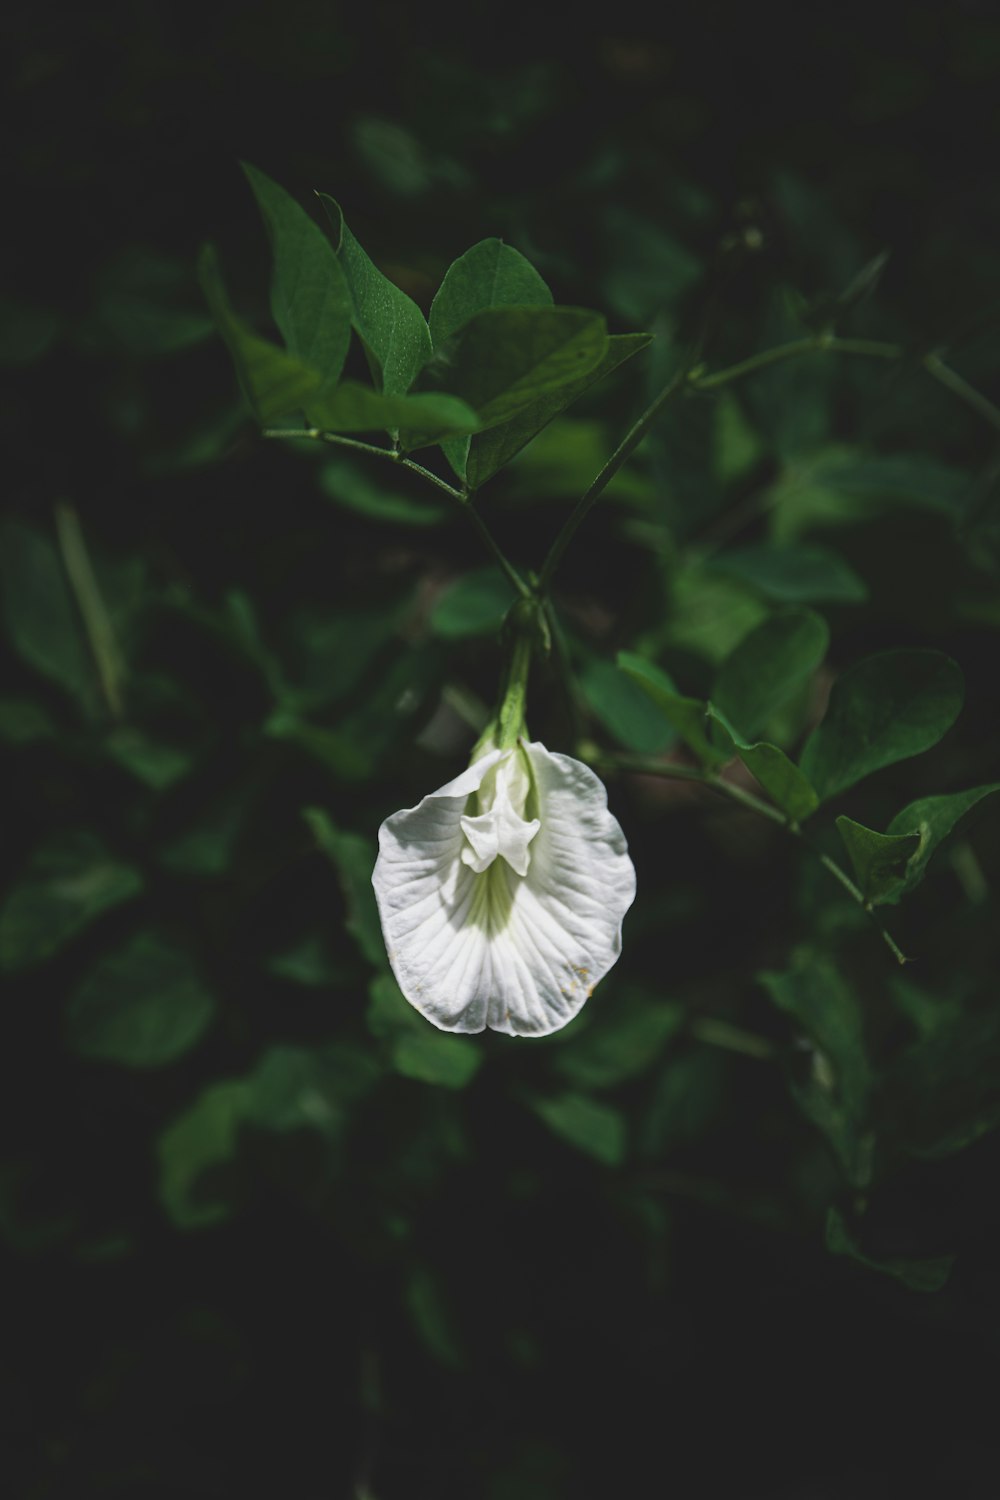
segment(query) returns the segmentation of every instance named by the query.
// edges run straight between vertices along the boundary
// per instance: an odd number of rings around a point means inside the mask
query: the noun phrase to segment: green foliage
[[[3,618],[10,641],[24,662],[66,690],[86,713],[94,712],[96,695],[95,675],[82,627],[56,547],[47,535],[9,519],[0,530],[0,582],[3,592]]]
[[[393,1067],[398,1073],[421,1082],[451,1089],[462,1089],[470,1082],[482,1063],[482,1054],[471,1039],[435,1031],[406,1001],[394,979],[388,975],[380,975],[371,982],[368,1022],[371,1033],[385,1044]]]
[[[826,1244],[831,1253],[849,1257],[863,1266],[892,1276],[908,1289],[919,1292],[936,1292],[947,1283],[956,1258],[950,1255],[917,1259],[901,1257],[884,1257],[874,1258],[862,1252],[843,1217],[835,1207],[831,1207],[828,1213],[826,1228]]]
[[[748,585],[769,600],[779,604],[818,603],[858,604],[864,601],[869,593],[865,583],[843,558],[833,549],[818,546],[766,545],[731,548],[711,560],[711,567]]]
[[[889,899],[904,878],[905,866],[918,849],[920,839],[918,834],[887,835],[880,834],[841,814],[836,820],[836,826],[849,855],[859,887],[866,902],[872,905]]]
[[[662,714],[666,724],[679,735],[702,763],[710,767],[725,758],[724,753],[711,744],[706,733],[707,703],[678,694],[668,675],[651,663],[633,653],[621,652],[618,657],[618,666],[639,685]]]
[[[105,912],[136,896],[143,886],[142,876],[135,868],[111,855],[97,837],[83,830],[63,833],[40,845],[7,896],[0,913],[0,969],[10,972],[41,963],[62,948]]]
[[[574,1148],[605,1166],[612,1167],[619,1166],[625,1157],[627,1146],[627,1126],[620,1112],[607,1104],[592,1100],[578,1093],[566,1092],[551,1097],[534,1099],[531,1103],[533,1110],[554,1134]]]
[[[779,747],[766,741],[750,742],[743,738],[731,723],[714,704],[708,704],[708,714],[713,726],[717,726],[721,746],[736,754],[777,806],[791,822],[798,823],[809,817],[819,805],[818,795],[802,772]]]
[[[173,1061],[196,1043],[212,1019],[214,1000],[185,953],[150,933],[141,931],[122,947],[105,956],[72,997],[66,1011],[66,1033],[69,1045],[82,1054],[135,1068],[157,1067]]]
[[[895,894],[897,899],[912,888],[922,879],[929,861],[939,846],[968,813],[984,799],[1000,789],[1000,783],[993,783],[963,792],[925,797],[912,803],[893,818],[887,831],[890,836],[900,837],[913,836],[918,840],[909,858],[901,887]]]
[[[359,835],[338,830],[322,810],[312,808],[303,810],[303,816],[323,852],[332,862],[337,872],[347,907],[345,926],[354,938],[363,957],[376,966],[384,963],[385,954],[371,882],[371,872],[374,865],[374,852],[369,842]]]
[[[494,566],[477,570],[457,580],[446,588],[435,603],[430,618],[430,625],[435,634],[448,640],[496,633],[514,600],[513,590],[507,579]]]
[[[488,238],[475,245],[449,267],[431,306],[428,324],[435,349],[451,335],[457,332],[479,311],[502,306],[547,306],[553,303],[552,293],[534,267],[515,249],[496,238]]]
[[[742,733],[752,739],[766,727],[773,717],[808,680],[825,655],[830,635],[824,621],[808,610],[784,609],[772,615],[746,636],[724,662],[716,678],[712,694],[714,704]]]

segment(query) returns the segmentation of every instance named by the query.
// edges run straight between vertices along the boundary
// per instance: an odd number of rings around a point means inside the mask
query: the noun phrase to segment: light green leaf
[[[503,574],[496,567],[486,567],[467,574],[446,588],[437,601],[431,613],[429,624],[433,633],[448,640],[497,633],[515,597],[512,587]]]
[[[627,1147],[626,1122],[619,1110],[576,1093],[567,1092],[550,1098],[536,1098],[531,1101],[531,1108],[554,1134],[567,1143],[606,1166],[619,1166],[624,1159]]]
[[[810,603],[861,603],[869,596],[866,584],[837,552],[821,546],[761,544],[726,551],[712,558],[709,565],[712,570],[739,579],[773,602],[785,604]]]
[[[604,360],[608,342],[604,319],[597,313],[566,307],[491,308],[475,315],[461,330],[444,341],[421,371],[417,384],[419,391],[444,391],[459,397],[476,411],[483,430],[509,420],[537,400],[589,375]]]
[[[470,488],[477,489],[502,468],[550,423],[585,392],[650,344],[652,338],[648,334],[609,335],[606,351],[600,361],[588,374],[533,402],[512,418],[472,438],[464,476]],[[593,479],[596,469],[588,477]]]
[[[483,1058],[481,1050],[470,1038],[443,1033],[426,1022],[405,998],[392,975],[381,975],[372,981],[369,990],[371,1002],[368,1013],[368,1023],[372,1034],[388,1042],[392,1065],[398,1073],[419,1081],[452,1089],[464,1088],[479,1069]]]
[[[215,1002],[185,952],[144,931],[100,961],[70,1000],[66,1014],[66,1032],[70,1046],[80,1054],[136,1068],[149,1068],[167,1064],[188,1050],[202,1035],[214,1014]]]
[[[213,246],[205,246],[200,254],[198,268],[200,283],[216,324],[231,354],[241,389],[257,421],[265,425],[287,415],[305,411],[324,383],[319,372],[251,331],[234,312],[223,282],[217,255]]]
[[[828,628],[821,618],[808,610],[786,609],[772,615],[748,634],[727,658],[718,673],[711,698],[725,717],[748,739],[754,740],[773,717],[807,681],[825,656],[829,638]]]
[[[376,268],[348,228],[340,206],[328,195],[320,193],[319,197],[331,221],[333,243],[351,294],[353,324],[376,363],[383,393],[389,396],[406,393],[433,350],[427,324],[419,308],[407,295]]]
[[[959,714],[963,697],[963,679],[957,664],[944,654],[933,650],[898,649],[865,658],[843,673],[835,682],[825,719],[806,743],[800,760],[801,768],[825,801],[876,771],[928,749],[946,733]]]
[[[309,411],[310,420],[323,429],[333,432],[351,432],[407,429],[404,447],[408,451],[430,444],[445,435],[475,431],[479,424],[475,413],[461,400],[444,394],[424,395],[385,395],[354,381],[344,381],[332,394],[312,401]]]
[[[448,268],[430,309],[429,324],[433,344],[436,348],[448,337],[463,327],[473,315],[488,308],[503,306],[545,306],[553,303],[551,291],[529,261],[515,249],[498,238],[487,238],[472,246]]]
[[[629,652],[619,652],[617,658],[618,666],[642,688],[689,747],[706,766],[717,766],[726,756],[708,741],[706,731],[707,704],[699,700],[678,695],[668,675],[645,659]]]
[[[9,519],[0,527],[0,579],[3,591],[3,617],[8,635],[21,660],[68,691],[89,716],[95,712],[97,701],[97,679],[81,621],[56,548],[48,535]]]
[[[382,968],[386,963],[386,954],[371,881],[375,860],[375,852],[367,839],[357,834],[338,830],[324,811],[316,808],[306,808],[302,815],[321,849],[334,864],[347,906],[346,928],[353,936],[363,956],[372,964]]]
[[[862,1252],[855,1238],[849,1230],[843,1217],[834,1206],[828,1210],[826,1226],[826,1247],[831,1253],[848,1257],[873,1270],[890,1275],[911,1290],[921,1292],[932,1292],[940,1290],[948,1280],[956,1258],[953,1254],[926,1258],[894,1257],[873,1258]]]
[[[917,834],[895,835],[880,834],[845,816],[836,818],[836,826],[849,855],[859,886],[866,901],[873,905],[888,899],[896,892],[904,877],[906,863],[917,850],[920,840]]]
[[[675,727],[644,686],[640,686],[635,677],[616,665],[594,656],[588,659],[578,674],[579,686],[590,707],[604,725],[626,749],[645,754],[654,754],[666,748],[676,737]]]
[[[9,972],[37,964],[58,950],[106,911],[133,897],[143,887],[140,872],[112,857],[98,840],[88,834],[68,834],[42,845],[19,880],[13,886],[0,913],[0,969]]]
[[[958,822],[983,799],[1000,790],[1000,783],[991,783],[979,787],[956,793],[930,796],[913,802],[894,817],[887,831],[889,835],[917,834],[919,842],[906,868],[904,881],[894,899],[913,889],[922,879],[929,861],[938,847],[950,834]]]
[[[780,748],[767,742],[748,743],[714,704],[708,703],[708,718],[719,727],[723,745],[729,744],[743,763],[775,803],[793,823],[799,823],[809,817],[819,804],[819,799],[815,791],[799,768],[792,763]]]
[[[344,365],[350,340],[352,301],[346,278],[325,234],[293,198],[257,168],[241,164],[255,196],[267,228],[274,257],[272,311],[290,354],[319,373],[321,383],[317,394],[324,395],[335,387]]]

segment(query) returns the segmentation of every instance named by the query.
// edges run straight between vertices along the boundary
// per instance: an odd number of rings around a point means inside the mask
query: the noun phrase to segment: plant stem
[[[377,456],[416,473],[443,492],[460,505],[516,592],[521,597],[530,597],[532,592],[499,547],[482,518],[474,508],[467,494],[447,482],[422,465],[389,449],[316,428],[298,429],[265,429],[261,435],[266,438],[301,439],[324,442]]]
[[[800,841],[865,912],[900,965],[909,961],[887,930],[880,923],[871,904],[866,901],[860,889],[839,864],[818,847],[801,829],[798,824],[789,821],[779,809],[716,773],[685,764],[638,755],[600,754],[586,758],[599,769],[630,772],[698,782],[783,827],[786,832]]]
[[[936,355],[931,354],[924,357],[922,362],[925,370],[970,407],[986,419],[996,430],[1000,431],[1000,409]]]
[[[55,521],[58,542],[65,569],[80,611],[106,703],[113,718],[120,719],[124,712],[123,688],[126,671],[109,615],[90,561],[78,515],[74,507],[64,502],[55,505]]]
[[[782,344],[756,354],[712,374],[700,374],[693,372],[689,377],[689,384],[701,391],[712,390],[789,358],[811,353],[827,351],[864,355],[892,360],[901,358],[904,352],[899,345],[876,341],[838,338],[828,335],[813,335]]]

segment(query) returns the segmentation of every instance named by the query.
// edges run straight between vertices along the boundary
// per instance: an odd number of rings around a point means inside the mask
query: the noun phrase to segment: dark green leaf
[[[988,1005],[972,1011],[940,1000],[942,1014],[937,1024],[924,1026],[924,1037],[902,1054],[885,1077],[886,1110],[911,1154],[936,1161],[964,1149],[1000,1124],[1000,1011],[990,996]]]
[[[0,578],[3,588],[3,614],[7,633],[19,656],[32,667],[67,690],[89,714],[96,706],[96,678],[82,623],[55,546],[47,535],[9,519],[0,530]]]
[[[573,1031],[560,1038],[553,1056],[553,1066],[573,1087],[583,1090],[609,1088],[644,1072],[656,1062],[668,1042],[680,1031],[685,1019],[684,1008],[674,1002],[664,1001],[626,990],[622,993],[616,992],[594,1020],[578,1033]]]
[[[1000,790],[1000,783],[993,783],[958,793],[935,795],[920,799],[909,805],[893,818],[887,831],[889,835],[917,834],[919,842],[907,866],[903,885],[897,893],[897,897],[914,888],[922,879],[931,856],[963,817],[984,798]]]
[[[581,309],[561,307],[491,308],[475,315],[459,332],[446,339],[422,370],[417,383],[418,390],[446,392],[459,397],[475,410],[483,430],[515,417],[538,400],[591,374],[606,356],[608,339],[603,316]]]
[[[906,864],[917,849],[920,841],[918,834],[898,835],[880,834],[844,816],[835,819],[838,830],[850,857],[858,884],[866,901],[873,905],[888,899],[896,892],[904,877]]]
[[[0,740],[11,745],[24,745],[36,743],[43,740],[53,740],[56,736],[56,726],[42,706],[28,699],[0,699]]]
[[[333,863],[338,875],[347,906],[346,928],[352,934],[363,956],[372,964],[381,967],[386,964],[386,956],[371,879],[375,861],[375,852],[368,840],[357,834],[338,830],[324,811],[314,808],[303,809],[303,816],[321,849]]]
[[[464,637],[497,633],[515,597],[512,586],[496,567],[487,567],[466,575],[447,587],[436,603],[430,617],[430,627],[435,634],[446,639],[459,639]]]
[[[411,450],[427,445],[448,434],[474,432],[479,424],[475,413],[459,399],[446,395],[385,395],[354,381],[344,381],[334,392],[312,402],[309,409],[310,420],[323,429],[333,432],[350,432],[407,429],[405,448]]]
[[[331,221],[334,245],[350,291],[353,307],[353,324],[375,361],[381,376],[382,391],[389,396],[406,393],[433,350],[426,320],[415,303],[376,268],[348,228],[339,205],[326,194],[320,193],[319,197]]]
[[[860,603],[868,597],[868,587],[841,556],[833,550],[817,546],[762,544],[727,551],[711,559],[710,565],[713,570],[737,578],[774,602],[786,604],[805,603]]]
[[[256,1127],[279,1134],[302,1129],[314,1130],[335,1143],[341,1136],[351,1108],[369,1089],[380,1075],[380,1069],[369,1048],[349,1043],[337,1043],[320,1047],[275,1046],[265,1052],[256,1065],[249,1079],[250,1091],[247,1101],[247,1117]]]
[[[472,438],[464,476],[471,489],[477,489],[502,468],[552,421],[564,411],[583,393],[611,373],[650,343],[650,336],[645,334],[610,335],[604,356],[590,373],[533,402],[510,420]],[[587,477],[589,482],[596,474],[596,468]]]
[[[369,991],[371,1002],[368,1013],[368,1025],[373,1034],[387,1042],[393,1067],[398,1073],[419,1081],[452,1089],[465,1088],[482,1063],[482,1051],[471,1038],[443,1033],[426,1020],[408,1003],[392,975],[381,975],[372,981]]]
[[[142,887],[142,879],[137,870],[114,859],[96,839],[88,834],[69,834],[42,846],[8,896],[0,914],[0,969],[11,971],[37,964],[66,944],[105,911],[133,897]]]
[[[724,748],[727,741],[743,763],[789,820],[796,824],[809,817],[819,804],[818,796],[800,769],[792,763],[780,748],[767,742],[748,743],[713,704],[708,704],[708,717],[719,728]]]
[[[835,682],[825,718],[805,745],[799,764],[824,801],[880,769],[934,746],[953,724],[961,708],[963,696],[962,674],[948,656],[933,650],[903,649],[884,652],[864,659],[843,673]]]
[[[243,162],[243,168],[258,203],[268,231],[274,257],[272,311],[290,354],[321,376],[317,395],[324,396],[334,389],[343,368],[350,340],[352,301],[346,278],[325,234],[293,198],[259,170]]]
[[[825,621],[808,610],[786,609],[774,614],[746,636],[722,665],[715,682],[712,698],[717,707],[740,732],[752,740],[762,731],[772,718],[807,681],[825,656],[829,635]]]
[[[644,688],[620,666],[592,656],[584,665],[578,675],[579,686],[591,709],[623,747],[640,753],[654,754],[666,748],[676,737],[675,727]]]
[[[156,1144],[160,1170],[159,1197],[173,1224],[184,1229],[205,1227],[226,1220],[232,1212],[235,1189],[226,1171],[235,1154],[240,1126],[245,1122],[251,1108],[253,1092],[249,1079],[225,1079],[206,1088],[191,1107],[183,1113],[162,1132]]]
[[[208,1026],[215,1008],[214,998],[184,952],[148,933],[140,933],[102,960],[70,1000],[65,1019],[68,1042],[80,1054],[136,1068],[158,1067],[170,1062],[193,1046]]]
[[[32,363],[45,355],[54,343],[60,331],[60,319],[52,309],[30,305],[22,299],[6,298],[0,299],[0,365],[23,365]]]
[[[104,741],[105,749],[110,757],[136,777],[140,781],[154,790],[162,790],[174,784],[188,774],[195,762],[195,756],[191,751],[160,742],[134,726],[120,726],[109,733]]]
[[[924,1258],[898,1257],[872,1257],[863,1253],[841,1214],[834,1206],[828,1210],[826,1226],[826,1247],[832,1254],[846,1256],[873,1270],[890,1275],[911,1290],[921,1292],[933,1292],[941,1289],[948,1280],[955,1261],[955,1255],[949,1255]]]
[[[706,732],[707,704],[699,700],[678,695],[668,675],[645,659],[629,652],[619,652],[617,658],[618,666],[639,685],[693,752],[707,766],[717,765],[725,758],[724,754],[709,742]]]
[[[553,304],[552,294],[540,275],[524,256],[498,238],[488,238],[474,245],[449,267],[431,306],[429,318],[430,333],[435,347],[463,327],[473,315],[488,308],[503,306],[543,306]]]
[[[576,1093],[568,1092],[548,1098],[537,1098],[531,1101],[531,1108],[554,1134],[572,1146],[606,1166],[619,1166],[624,1159],[627,1147],[627,1131],[625,1119],[619,1110]]]
[[[421,492],[412,496],[384,488],[378,483],[376,475],[361,465],[345,458],[337,457],[326,461],[318,471],[318,483],[323,493],[335,502],[372,520],[399,525],[425,527],[439,524],[448,514],[448,504],[439,504]]]

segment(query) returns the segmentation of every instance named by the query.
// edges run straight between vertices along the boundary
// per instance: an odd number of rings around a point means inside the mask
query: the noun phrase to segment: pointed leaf
[[[387,395],[348,379],[330,394],[312,401],[309,410],[310,420],[320,427],[333,432],[352,432],[407,429],[406,449],[411,450],[435,442],[446,434],[474,432],[479,426],[475,412],[458,398],[443,394],[407,395]]]
[[[97,703],[96,676],[83,625],[55,545],[48,535],[9,519],[0,527],[0,579],[3,591],[3,617],[9,639],[23,661],[71,693],[86,714],[92,714]]]
[[[739,758],[775,803],[794,824],[803,821],[819,806],[819,799],[815,791],[799,768],[776,746],[767,742],[751,743],[745,740],[714,704],[708,703],[708,717],[719,729],[724,745],[728,742]]]
[[[568,1092],[554,1097],[534,1099],[530,1107],[554,1134],[567,1143],[606,1166],[618,1166],[624,1159],[627,1147],[627,1132],[626,1123],[620,1111],[579,1094]]]
[[[247,1120],[252,1102],[252,1085],[248,1079],[225,1079],[206,1088],[194,1103],[162,1132],[156,1145],[160,1169],[159,1192],[161,1203],[175,1226],[186,1229],[205,1227],[225,1220],[232,1212],[235,1195],[232,1184],[219,1174],[235,1156],[240,1126]]]
[[[805,745],[799,764],[816,789],[824,801],[878,770],[919,753],[937,743],[954,722],[962,706],[963,677],[956,663],[939,651],[900,648],[865,658],[843,673],[835,683],[824,720]]]
[[[243,162],[243,168],[266,224],[274,258],[272,311],[290,353],[319,374],[323,394],[335,386],[343,368],[350,339],[352,303],[346,278],[325,234],[292,197],[258,169]]]
[[[359,835],[337,829],[327,814],[319,808],[306,808],[302,814],[319,846],[332,862],[337,872],[347,906],[346,928],[354,937],[363,956],[375,966],[385,967],[386,958],[371,881],[371,875],[375,860],[374,852],[367,840]]]
[[[553,303],[551,291],[530,262],[515,249],[498,238],[488,238],[474,245],[449,267],[431,306],[429,318],[430,333],[435,348],[465,325],[473,315],[485,309],[503,306],[545,306]]]
[[[700,700],[685,697],[677,693],[669,677],[652,663],[632,653],[620,652],[617,657],[618,666],[638,683],[693,752],[707,766],[718,765],[726,756],[708,741],[706,731],[707,704]]]
[[[319,197],[331,221],[334,247],[349,288],[353,307],[352,318],[353,324],[377,364],[384,395],[401,395],[409,390],[417,373],[431,355],[432,347],[427,323],[417,305],[374,265],[348,228],[341,209],[333,198],[320,192]]]
[[[711,559],[710,569],[742,581],[769,599],[782,604],[811,603],[861,603],[869,596],[866,584],[836,551],[819,546],[762,544],[727,551]]]
[[[1000,790],[1000,783],[993,783],[956,793],[931,796],[915,801],[894,817],[887,831],[891,835],[916,834],[919,839],[918,845],[907,866],[904,881],[895,899],[914,888],[922,879],[929,861],[938,847],[950,834],[958,822],[983,799]]]
[[[712,698],[717,707],[740,732],[753,741],[771,719],[806,682],[825,656],[829,638],[828,627],[818,615],[804,609],[787,609],[775,613],[747,635],[723,663],[715,682]]]
[[[215,1008],[214,998],[184,952],[148,933],[139,933],[122,947],[103,958],[72,997],[65,1016],[69,1044],[82,1055],[138,1068],[157,1067],[170,1062],[193,1046],[209,1024]]]
[[[904,877],[906,864],[917,849],[920,841],[918,834],[898,835],[880,834],[844,816],[836,818],[836,825],[849,855],[859,886],[866,901],[871,905],[887,900],[899,887]]]
[[[644,754],[655,754],[665,749],[676,737],[675,727],[645,689],[621,667],[595,656],[585,662],[578,676],[579,686],[590,707],[605,726],[625,748]]]
[[[890,1275],[911,1290],[921,1292],[933,1292],[939,1290],[947,1283],[956,1257],[951,1255],[922,1258],[900,1257],[883,1257],[875,1258],[863,1253],[841,1214],[834,1206],[828,1212],[826,1227],[826,1247],[832,1254],[847,1256],[870,1269]]]

